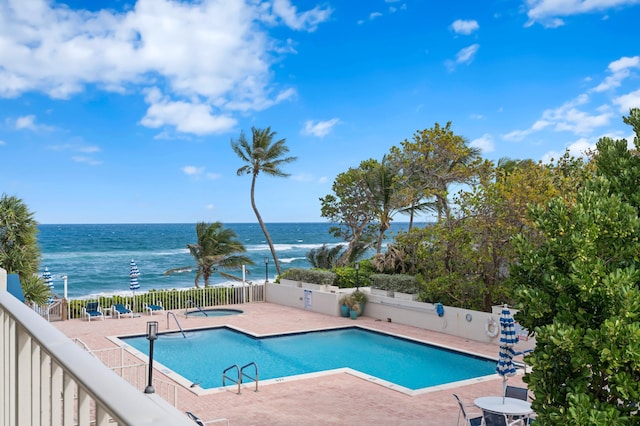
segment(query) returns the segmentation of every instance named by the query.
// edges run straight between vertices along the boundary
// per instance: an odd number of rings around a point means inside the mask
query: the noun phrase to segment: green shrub
[[[291,268],[283,273],[280,278],[295,281],[324,285],[335,285],[337,277],[335,273],[327,270],[313,269]]]
[[[419,293],[420,287],[420,280],[415,276],[411,275],[395,274],[391,275],[387,274],[371,274],[371,287],[389,291],[395,291],[404,293],[415,294]]]

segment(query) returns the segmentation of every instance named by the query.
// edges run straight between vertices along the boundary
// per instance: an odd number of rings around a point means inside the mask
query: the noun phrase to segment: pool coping
[[[416,396],[460,387],[466,385],[480,383],[500,377],[497,373],[427,387],[414,390],[348,367],[333,369],[263,380],[259,380],[258,387],[254,381],[245,383],[229,385],[203,389],[193,382],[154,359],[154,368],[190,392],[198,396],[209,395],[237,390],[239,394],[242,390],[315,378],[344,373],[397,392],[410,396]],[[192,327],[184,330],[184,332],[197,331],[225,328],[242,333],[257,339],[314,332],[356,328],[432,346],[437,348],[491,361],[497,362],[497,358],[434,342],[400,334],[395,334],[364,325],[354,324],[339,326],[309,328],[303,331],[264,333],[256,333],[237,326],[226,324],[221,325]],[[111,342],[148,364],[149,360],[148,355],[125,343],[121,338],[134,337],[145,337],[141,332],[116,336],[104,336]],[[181,332],[173,330],[162,334],[173,334]],[[525,373],[518,369],[516,375]]]

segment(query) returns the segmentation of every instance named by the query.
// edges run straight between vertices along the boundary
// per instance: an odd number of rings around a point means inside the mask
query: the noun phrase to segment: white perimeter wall
[[[369,299],[365,307],[363,316],[422,328],[453,335],[477,341],[499,343],[499,335],[491,338],[487,333],[487,323],[492,322],[499,323],[501,306],[494,306],[491,313],[444,306],[444,315],[440,318],[436,312],[436,304],[393,298],[369,293],[369,288],[362,288],[368,295]],[[323,286],[286,280],[281,280],[281,284],[266,283],[265,301],[333,316],[340,316],[339,299],[343,294],[350,293],[354,289],[340,289],[330,286]],[[535,346],[535,339],[521,338],[520,342],[515,349],[519,351],[531,349]],[[516,310],[510,310],[515,314]]]

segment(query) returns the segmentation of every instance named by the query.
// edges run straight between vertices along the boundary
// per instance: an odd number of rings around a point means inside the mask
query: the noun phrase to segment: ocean
[[[42,252],[41,269],[47,267],[52,275],[55,295],[63,296],[63,276],[67,276],[67,294],[69,298],[88,298],[102,295],[131,294],[129,272],[131,259],[135,261],[140,271],[138,293],[152,290],[194,287],[195,272],[191,270],[178,274],[168,276],[162,275],[166,270],[179,267],[196,265],[185,245],[197,242],[195,224],[97,224],[57,225],[39,225],[38,241]],[[308,251],[326,244],[330,246],[343,243],[329,234],[330,223],[269,223],[267,227],[277,252],[282,269],[311,267],[305,257]],[[266,274],[271,282],[275,278],[276,270],[263,233],[258,223],[225,224],[225,228],[233,229],[247,250],[247,254],[256,264],[247,267],[246,281],[264,282]],[[388,235],[388,240],[396,232],[407,229],[407,223],[393,223]],[[230,285],[230,281],[215,274],[209,282],[214,285]],[[265,266],[265,257],[269,257],[269,263]],[[242,272],[230,272],[240,277]]]

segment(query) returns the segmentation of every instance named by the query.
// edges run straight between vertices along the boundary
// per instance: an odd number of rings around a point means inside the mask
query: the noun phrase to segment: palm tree
[[[235,153],[247,164],[241,167],[237,171],[237,175],[240,176],[246,174],[252,175],[251,192],[251,204],[257,219],[269,246],[277,271],[278,275],[282,274],[281,268],[270,236],[255,203],[255,187],[256,179],[261,172],[271,176],[282,177],[286,177],[290,175],[281,170],[281,165],[295,161],[298,157],[283,157],[290,151],[286,144],[286,139],[281,139],[274,143],[272,142],[276,133],[271,131],[270,127],[263,129],[258,129],[252,126],[252,141],[250,144],[242,131],[237,141],[231,140],[231,146]]]
[[[24,202],[17,197],[4,194],[0,198],[0,267],[4,268],[8,273],[17,273],[22,280],[37,272],[40,259],[40,250],[37,242],[38,224]]]
[[[390,228],[393,217],[399,209],[398,202],[399,198],[398,191],[396,184],[396,177],[397,173],[386,154],[380,162],[370,160],[366,162],[364,179],[369,192],[371,205],[375,212],[378,222],[378,235],[376,245],[376,254],[381,253],[385,232]]]
[[[311,249],[305,256],[313,268],[327,269],[330,270],[336,266],[340,253],[343,249],[343,245],[339,244],[331,248],[324,244],[321,246],[323,247]]]
[[[230,229],[224,229],[222,223],[217,222],[210,224],[202,222],[196,224],[197,243],[186,245],[196,262],[195,288],[199,288],[199,280],[203,277],[205,287],[209,287],[209,279],[215,273],[232,280],[241,280],[235,276],[222,271],[221,269],[232,270],[240,270],[243,265],[253,265],[254,263],[250,258],[244,255],[235,255],[246,251],[244,245],[238,240],[235,232]],[[166,270],[164,276],[189,270],[194,267],[190,265]]]

